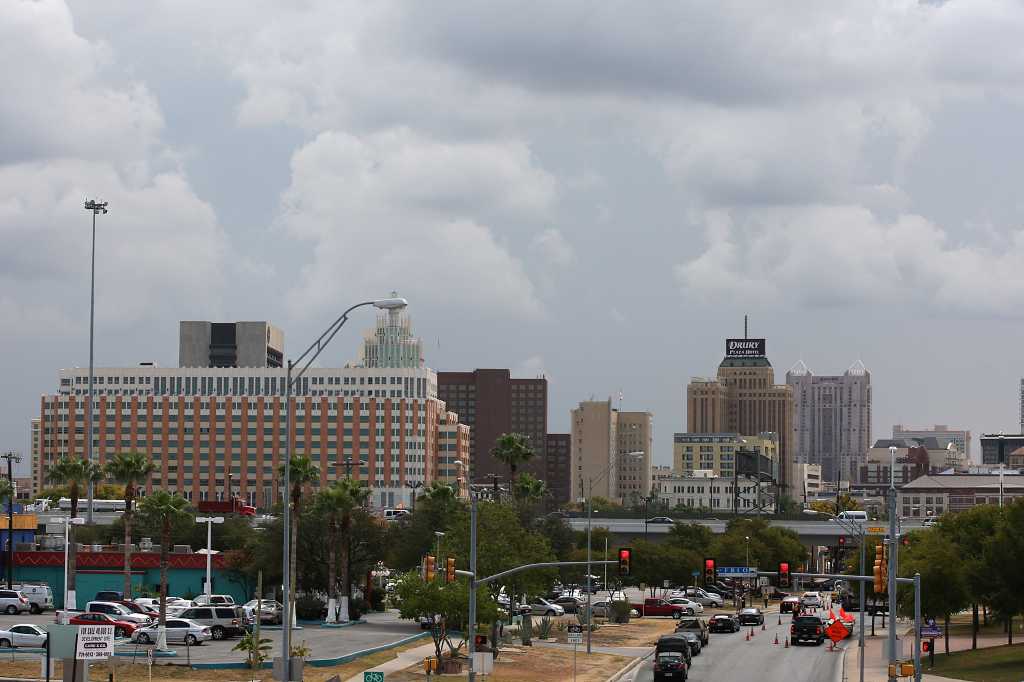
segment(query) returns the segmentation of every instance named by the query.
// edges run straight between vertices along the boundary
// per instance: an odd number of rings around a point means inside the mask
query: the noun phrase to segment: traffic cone
[[[787,636],[785,640],[785,647],[783,648],[789,648],[790,646],[790,640],[788,636]]]
[[[779,642],[777,634],[776,634],[774,639],[773,646],[775,646],[779,645]]]
[[[745,636],[745,641],[749,641],[750,639],[750,635],[748,632]]]
[[[750,630],[750,636],[752,639],[755,635],[755,632],[753,627],[751,627]]]
[[[766,631],[766,626],[763,622],[762,625],[762,631]]]
[[[833,652],[835,648],[835,642],[830,640],[830,646],[828,650],[829,652]]]
[[[781,611],[778,618],[778,625],[780,625],[782,624],[781,613]]]

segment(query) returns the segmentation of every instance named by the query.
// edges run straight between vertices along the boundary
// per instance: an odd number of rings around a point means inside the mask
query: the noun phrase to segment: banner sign
[[[79,660],[92,660],[105,659],[113,655],[114,647],[114,626],[98,625],[100,626],[84,625],[79,627],[75,658]]]
[[[766,353],[765,350],[765,338],[759,339],[726,339],[726,357],[764,357]]]

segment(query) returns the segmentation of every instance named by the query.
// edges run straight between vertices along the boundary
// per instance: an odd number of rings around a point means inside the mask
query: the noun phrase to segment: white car
[[[114,602],[95,601],[91,601],[86,604],[84,611],[94,613],[103,613],[111,616],[118,620],[134,623],[141,625],[146,625],[154,621],[152,616],[134,612],[125,605]]]
[[[193,605],[197,606],[218,605],[224,606],[231,605],[235,605],[235,601],[231,595],[209,595],[203,594],[196,597],[193,601]]]
[[[47,632],[38,626],[31,624],[17,624],[5,629],[0,629],[0,648],[23,647],[44,647],[47,636]]]
[[[529,605],[533,615],[549,616],[561,616],[565,614],[564,607],[549,601],[541,597],[536,597]]]
[[[720,607],[724,606],[724,598],[720,595],[716,593],[706,591],[700,588],[691,588],[686,589],[685,597],[705,606],[716,607]]]
[[[800,603],[801,607],[810,608],[822,608],[822,600],[819,592],[810,591],[804,593],[801,598]]]
[[[257,604],[259,604],[261,617],[260,618],[261,623],[281,624],[283,616],[283,606],[279,601],[264,599],[261,603],[254,599],[241,606],[247,619],[254,620]]]
[[[667,600],[670,604],[682,606],[686,611],[687,615],[694,615],[703,613],[704,609],[703,605],[695,601],[682,597],[674,597]]]
[[[192,620],[175,618],[166,620],[166,638],[168,642],[180,642],[192,646],[200,645],[212,637],[211,629]],[[136,630],[131,637],[131,641],[143,644],[155,643],[158,638],[159,625],[155,623]]]
[[[138,605],[146,607],[152,607],[158,611],[160,604],[160,598],[145,597],[135,599],[134,602]],[[167,606],[176,605],[192,605],[191,601],[183,599],[179,597],[168,596],[166,599]]]
[[[30,611],[31,607],[29,599],[23,595],[20,591],[2,589],[0,592],[0,612],[12,615]]]

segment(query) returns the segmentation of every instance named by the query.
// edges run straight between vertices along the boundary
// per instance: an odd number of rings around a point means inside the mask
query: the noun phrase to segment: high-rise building
[[[740,450],[753,451],[774,464],[763,474],[774,474],[777,470],[779,458],[778,437],[775,433],[765,433],[755,436],[743,436],[737,433],[675,433],[673,440],[673,473],[678,476],[692,475],[696,471],[711,471],[716,476],[731,477],[735,473],[736,452]]]
[[[1020,429],[1023,434],[1024,432],[1024,378],[1022,378],[1020,382],[1020,399],[1019,403],[1020,421]]]
[[[756,434],[771,432],[779,435],[779,486],[785,486],[788,482],[789,463],[792,459],[793,394],[791,386],[775,384],[774,370],[765,354],[765,339],[726,339],[726,356],[719,365],[716,379],[695,378],[687,385],[686,398],[687,412],[686,416],[687,430],[691,433],[723,433]]]
[[[284,332],[268,322],[261,321],[224,323],[204,321],[181,321],[179,325],[179,367],[283,367]]]
[[[550,489],[553,482],[548,480],[546,448],[547,424],[547,379],[543,377],[532,379],[512,379],[508,369],[478,369],[471,372],[438,372],[437,377],[438,398],[459,415],[460,421],[470,427],[470,441],[471,481],[478,483],[490,483],[489,475],[498,475],[505,481],[510,473],[507,466],[493,457],[491,453],[498,438],[505,433],[518,433],[526,436],[534,454],[532,461],[518,467],[518,471],[531,474],[542,480],[547,480]]]
[[[285,370],[279,367],[203,367],[159,368],[149,364],[136,367],[100,368],[95,370],[94,448],[100,464],[117,452],[131,450],[145,453],[157,467],[142,493],[160,488],[179,493],[191,500],[224,499],[234,495],[265,509],[281,499],[279,473],[285,440]],[[469,489],[460,482],[469,466],[469,431],[437,396],[436,374],[421,362],[410,366],[407,355],[381,352],[381,338],[407,348],[414,346],[407,316],[395,309],[381,315],[364,345],[362,358],[372,358],[373,366],[355,364],[340,368],[311,368],[293,387],[294,420],[290,436],[292,454],[308,456],[320,469],[320,486],[349,475],[373,488],[372,504],[383,506],[409,505],[414,486],[440,480],[458,484],[463,494]],[[81,457],[85,451],[86,369],[60,370],[58,393],[41,398],[41,443],[35,480],[42,485],[50,465],[62,456]]]
[[[617,450],[619,458],[617,470],[617,494],[624,502],[634,504],[651,494],[652,484],[651,474],[653,447],[653,414],[645,411],[618,411],[616,415],[617,422],[616,435]]]
[[[561,505],[571,500],[571,434],[546,434],[545,456],[546,460],[546,482],[554,504]]]
[[[571,439],[570,446],[572,499],[580,499],[590,492],[590,482],[593,481],[593,495],[626,501],[650,496],[653,443],[653,415],[648,411],[620,411],[612,407],[612,403],[609,399],[604,401],[584,401],[571,411]]]
[[[970,461],[971,435],[970,430],[955,429],[945,425],[937,425],[929,429],[915,429],[898,424],[892,427],[892,439],[896,440],[905,439],[921,439],[934,438],[940,448],[947,448],[951,444]]]
[[[37,493],[39,489],[38,480],[38,475],[39,457],[41,445],[41,437],[40,418],[35,417],[31,419],[30,450],[30,476],[31,480],[30,495],[34,497]]]
[[[823,478],[828,481],[849,481],[873,442],[871,437],[872,399],[870,381],[870,373],[859,360],[840,375],[814,375],[801,360],[787,372],[786,381],[793,391],[794,409],[792,439],[793,459],[794,463],[821,464]]]
[[[983,434],[980,439],[982,451],[982,465],[1008,465],[1010,455],[1019,451],[1024,452],[1024,433],[1018,434]]]

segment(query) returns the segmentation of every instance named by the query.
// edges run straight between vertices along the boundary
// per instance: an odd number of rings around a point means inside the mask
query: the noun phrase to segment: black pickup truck
[[[813,641],[816,645],[820,645],[824,642],[825,636],[825,623],[820,617],[811,615],[800,615],[795,618],[791,626],[791,639],[794,646],[802,641]]]

